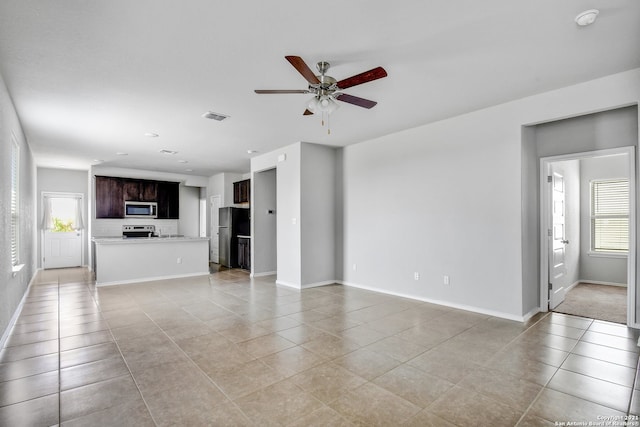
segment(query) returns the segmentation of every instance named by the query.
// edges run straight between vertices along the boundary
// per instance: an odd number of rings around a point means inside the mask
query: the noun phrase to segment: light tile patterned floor
[[[64,425],[79,426],[211,425],[372,426],[552,426],[556,422],[599,421],[605,418],[640,414],[640,385],[636,379],[638,361],[637,332],[620,325],[560,314],[540,314],[526,324],[336,285],[299,291],[275,286],[272,277],[251,280],[244,271],[228,270],[205,277],[96,288],[85,269],[40,271],[25,301],[24,308],[0,356],[0,426]]]

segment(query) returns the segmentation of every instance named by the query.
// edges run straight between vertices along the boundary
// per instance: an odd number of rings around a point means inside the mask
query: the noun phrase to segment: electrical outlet
[[[420,276],[419,272],[414,272],[414,280],[417,280],[415,281],[419,280]]]
[[[182,263],[182,259],[183,258],[179,257],[177,259],[177,264],[181,264]]]
[[[357,271],[357,264],[354,263],[352,267],[353,271]]]
[[[444,275],[443,282],[444,285],[449,285],[450,283],[450,277],[448,275]]]

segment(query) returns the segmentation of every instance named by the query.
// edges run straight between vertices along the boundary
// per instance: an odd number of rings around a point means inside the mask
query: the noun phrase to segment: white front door
[[[551,229],[549,235],[549,289],[549,308],[553,309],[565,300],[567,286],[566,282],[567,270],[565,259],[566,253],[565,246],[568,242],[566,236],[565,195],[565,181],[562,171],[557,168],[554,164],[551,168]]]
[[[82,250],[81,246],[82,236],[82,231],[62,232],[58,232],[46,230],[44,234],[44,269],[57,268],[76,267],[82,265]]]
[[[219,263],[219,233],[218,229],[219,225],[219,209],[221,206],[221,198],[220,194],[215,196],[211,196],[211,200],[210,205],[211,211],[210,215],[211,219],[210,231],[211,235],[210,254],[210,261],[215,263]]]

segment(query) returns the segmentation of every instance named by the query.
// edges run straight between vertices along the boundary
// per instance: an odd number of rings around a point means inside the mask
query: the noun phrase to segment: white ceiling
[[[0,5],[0,72],[6,82],[38,166],[86,169],[98,159],[110,166],[209,176],[218,172],[248,172],[251,149],[264,153],[298,141],[344,146],[492,105],[611,74],[640,67],[640,0],[408,0],[393,2],[378,0],[324,1],[120,0],[1,0]],[[307,89],[306,80],[284,59],[285,55],[300,55],[313,70],[320,59],[332,63],[328,74],[339,80],[381,65],[389,76],[344,91],[379,103],[371,111],[344,103],[331,117],[331,135],[321,125],[319,116],[302,116],[309,95],[257,95],[253,89]],[[589,27],[579,28],[573,21],[578,12],[592,8],[601,10],[597,22]],[[209,110],[231,116],[222,122],[204,119],[200,115]],[[161,148],[180,152],[175,155],[160,155]],[[144,137],[145,132],[159,133],[159,138]]]

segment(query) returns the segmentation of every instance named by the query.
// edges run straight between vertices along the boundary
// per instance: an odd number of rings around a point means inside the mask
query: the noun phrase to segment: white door
[[[215,263],[219,263],[219,233],[218,229],[219,223],[219,209],[221,206],[221,195],[214,195],[216,196],[211,196],[210,203],[211,210],[210,214],[211,220],[211,225],[210,230],[211,234],[210,255],[210,260]]]
[[[565,191],[565,181],[562,171],[552,165],[551,170],[551,229],[549,233],[549,300],[549,308],[552,309],[564,301],[567,287],[567,269],[565,257],[566,255],[565,245],[569,242],[566,240]]]
[[[44,237],[44,269],[57,268],[76,267],[82,265],[81,248],[81,231],[63,232],[57,232],[46,230]]]
[[[84,265],[82,261],[83,222],[82,217],[83,195],[67,193],[43,193],[43,218],[44,228],[42,249],[43,269],[75,267]]]

